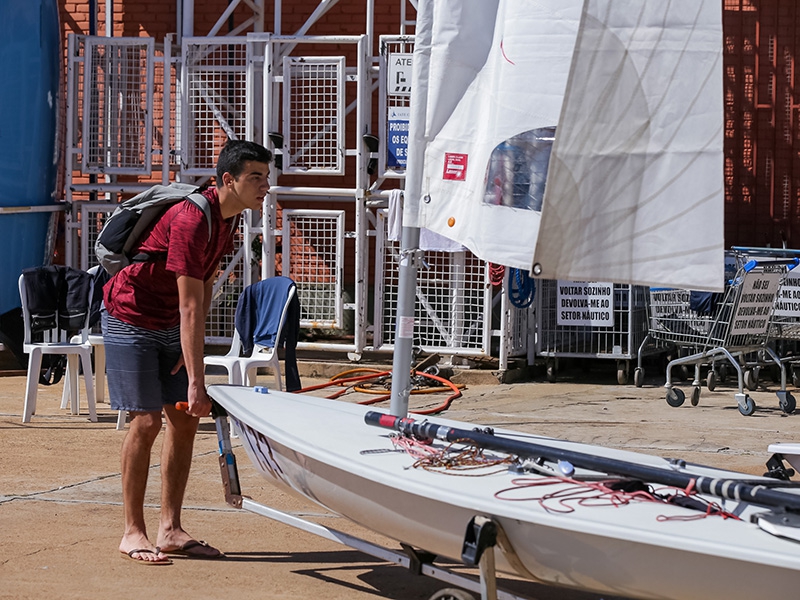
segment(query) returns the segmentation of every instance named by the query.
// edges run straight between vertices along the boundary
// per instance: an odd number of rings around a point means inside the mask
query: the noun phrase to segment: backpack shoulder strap
[[[186,198],[201,210],[206,217],[208,226],[208,241],[211,242],[212,232],[212,220],[211,207],[209,201],[203,194],[195,192],[186,196]]]

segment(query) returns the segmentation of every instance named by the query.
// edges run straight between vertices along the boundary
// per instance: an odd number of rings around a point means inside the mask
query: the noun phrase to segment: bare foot
[[[222,552],[203,541],[196,540],[187,533],[181,529],[173,531],[168,534],[164,533],[159,536],[159,547],[163,553],[168,554],[184,556],[199,559],[212,559],[224,557]]]
[[[157,547],[153,546],[145,536],[133,536],[129,537],[123,537],[118,550],[126,557],[136,561],[157,564],[171,564],[172,561]]]

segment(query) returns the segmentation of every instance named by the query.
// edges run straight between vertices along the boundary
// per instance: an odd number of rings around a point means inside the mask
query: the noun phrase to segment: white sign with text
[[[770,273],[762,273],[750,272],[745,275],[741,284],[742,288],[731,324],[730,335],[762,335],[766,333],[769,323],[770,316],[781,281],[782,273],[778,272]]]
[[[613,283],[597,282],[577,282],[562,280],[557,280],[557,325],[562,326],[581,326],[610,327],[614,326],[613,295]]]
[[[778,291],[777,298],[774,310],[774,315],[780,317],[800,318],[800,273],[789,272],[786,275]]]

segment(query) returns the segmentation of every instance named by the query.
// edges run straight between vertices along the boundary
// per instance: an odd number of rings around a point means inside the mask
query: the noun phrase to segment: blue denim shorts
[[[112,409],[136,412],[160,412],[164,404],[188,401],[188,377],[184,366],[175,374],[170,373],[181,356],[180,335],[179,325],[167,330],[155,331],[137,327],[118,320],[103,310],[101,319],[106,358],[107,379]]]

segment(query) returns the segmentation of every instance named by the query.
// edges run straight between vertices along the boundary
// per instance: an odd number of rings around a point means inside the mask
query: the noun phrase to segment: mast
[[[413,341],[417,277],[422,253],[419,248],[420,232],[415,215],[422,193],[422,182],[426,141],[425,123],[427,111],[427,88],[432,37],[432,26],[433,14],[432,2],[421,0],[417,8],[417,15],[412,78],[412,98],[410,110],[410,124],[403,208],[403,224],[401,238],[401,257],[399,269],[398,302],[391,386],[390,413],[404,418],[408,413],[408,405],[411,388],[410,373],[413,357]]]
[[[411,388],[410,372],[413,358],[413,339],[416,296],[416,284],[419,264],[422,252],[419,248],[420,229],[416,227],[404,227],[402,228],[401,249],[401,258],[399,270],[398,305],[395,336],[395,348],[393,360],[390,414],[404,418],[408,413],[408,405]]]

